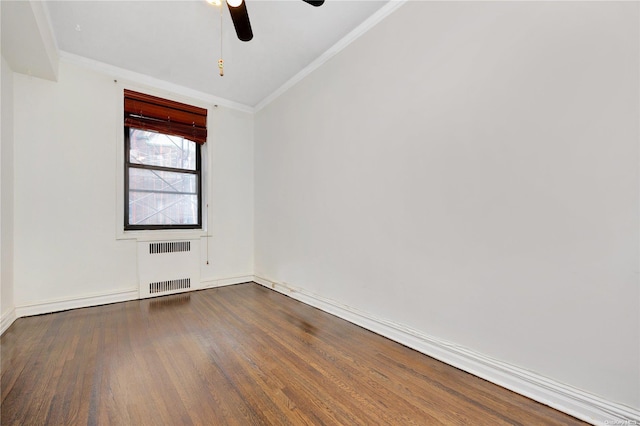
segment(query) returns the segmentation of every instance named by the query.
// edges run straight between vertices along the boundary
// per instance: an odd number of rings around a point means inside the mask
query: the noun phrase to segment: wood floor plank
[[[246,284],[18,319],[1,337],[1,385],[0,424],[5,425],[179,425],[334,425],[409,424],[580,425],[580,421],[445,364],[347,322],[258,285]]]

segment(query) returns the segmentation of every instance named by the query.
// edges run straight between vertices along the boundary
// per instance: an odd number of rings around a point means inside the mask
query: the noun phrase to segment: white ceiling
[[[218,75],[218,60],[220,56],[220,8],[210,5],[204,0],[184,0],[180,1],[47,1],[45,5],[58,48],[62,51],[149,76],[251,107],[255,106],[283,85],[386,4],[389,0],[361,0],[357,1],[327,0],[322,7],[313,7],[300,0],[246,0],[254,36],[250,42],[241,42],[237,38],[226,6],[222,8],[222,46],[225,69],[224,78]]]

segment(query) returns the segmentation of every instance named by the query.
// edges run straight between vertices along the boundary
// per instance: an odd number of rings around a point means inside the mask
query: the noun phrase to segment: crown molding
[[[382,7],[361,24],[336,43],[315,60],[287,81],[281,86],[261,101],[254,107],[254,111],[258,112],[321,66],[334,56],[371,29],[404,4],[409,0],[391,0]]]
[[[261,101],[255,106],[250,106],[212,95],[204,92],[152,77],[147,75],[67,52],[63,50],[58,50],[60,61],[66,63],[90,69],[105,74],[110,75],[117,79],[148,86],[194,99],[213,105],[217,105],[249,113],[255,113],[269,104],[345,48],[407,2],[409,0],[390,0],[374,14],[336,43],[310,64]]]
[[[125,69],[61,50],[59,54],[61,62],[70,64],[89,69],[105,74],[110,75],[119,80],[132,82],[141,85],[149,86],[154,88],[176,94],[203,102],[207,104],[221,106],[237,110],[248,113],[254,113],[254,108],[249,106],[186,87],[140,73]]]

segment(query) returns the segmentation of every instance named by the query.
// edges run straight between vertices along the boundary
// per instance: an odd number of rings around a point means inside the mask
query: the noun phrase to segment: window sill
[[[128,231],[120,230],[115,239],[119,240],[156,241],[170,241],[190,239],[197,239],[208,236],[206,230],[200,229],[196,229],[192,230],[159,230],[137,231]]]

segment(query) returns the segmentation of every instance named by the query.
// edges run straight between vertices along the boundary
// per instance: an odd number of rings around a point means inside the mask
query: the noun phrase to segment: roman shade
[[[206,143],[207,137],[207,111],[206,109],[124,89],[124,119],[125,126],[182,137],[200,144]]]

